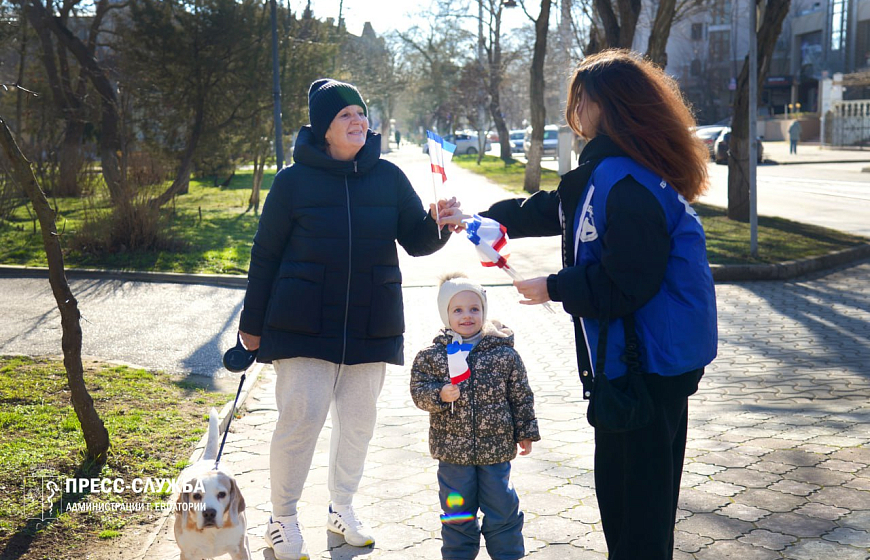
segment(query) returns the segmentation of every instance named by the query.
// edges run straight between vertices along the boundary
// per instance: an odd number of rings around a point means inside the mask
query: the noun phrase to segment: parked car
[[[710,125],[712,126],[700,126],[695,129],[695,135],[701,139],[708,149],[711,159],[715,159],[715,144],[723,129],[728,128],[725,126]]]
[[[524,153],[524,145],[525,131],[520,129],[521,130],[511,130],[509,135],[509,139],[511,146],[511,153]]]
[[[728,163],[728,154],[731,131],[731,127],[726,127],[721,132],[715,143],[715,162],[718,164],[723,165]],[[757,140],[757,163],[763,163],[763,144],[760,137]]]
[[[556,125],[545,125],[542,156],[558,157],[558,135],[559,127]],[[523,145],[524,151],[528,153],[530,146],[532,130],[531,127],[525,130]]]
[[[461,155],[466,154],[470,155],[477,154],[479,149],[478,136],[473,134],[463,133],[444,135],[443,139],[457,146],[454,155]],[[485,143],[485,151],[491,150],[491,142],[487,139]],[[423,144],[423,153],[428,155],[428,142]]]

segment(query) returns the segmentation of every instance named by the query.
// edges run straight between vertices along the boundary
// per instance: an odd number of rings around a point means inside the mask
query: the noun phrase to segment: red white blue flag
[[[470,369],[467,362],[467,358],[474,345],[468,343],[462,343],[460,336],[456,335],[451,343],[447,345],[448,368],[451,384],[456,385],[470,378]]]
[[[457,146],[445,140],[438,135],[432,132],[427,130],[427,142],[432,172],[434,176],[438,176],[442,184],[447,181],[446,168],[446,164],[450,162]]]
[[[482,265],[489,267],[495,266],[503,269],[508,268],[507,259],[510,255],[508,244],[509,239],[507,235],[505,226],[496,221],[489,218],[484,218],[476,214],[472,218],[464,221],[467,227],[466,233],[468,238],[476,247]]]

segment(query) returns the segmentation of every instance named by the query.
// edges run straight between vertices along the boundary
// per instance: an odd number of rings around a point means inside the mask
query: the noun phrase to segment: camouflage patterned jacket
[[[452,413],[450,404],[441,401],[440,389],[450,381],[449,377],[446,347],[452,340],[452,331],[444,328],[434,340],[434,344],[420,351],[413,362],[411,377],[411,394],[416,406],[430,413],[429,449],[435,459],[459,465],[488,465],[512,460],[517,454],[516,444],[523,439],[540,440],[534,409],[534,399],[522,360],[513,347],[514,337],[512,331],[495,321],[484,324],[484,336],[467,357],[472,377],[459,385],[461,396],[454,403]]]

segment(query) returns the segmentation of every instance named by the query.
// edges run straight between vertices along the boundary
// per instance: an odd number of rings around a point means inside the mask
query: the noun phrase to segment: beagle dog
[[[245,512],[245,501],[231,473],[221,465],[215,470],[215,459],[217,455],[219,434],[218,415],[213,408],[210,412],[207,444],[201,459],[183,470],[178,479],[180,494],[176,504],[174,530],[176,541],[181,551],[180,560],[199,560],[229,554],[232,560],[252,560],[247,537],[247,528]]]

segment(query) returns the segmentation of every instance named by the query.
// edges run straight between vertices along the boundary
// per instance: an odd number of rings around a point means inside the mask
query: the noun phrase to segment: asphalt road
[[[238,379],[222,369],[221,358],[224,350],[235,344],[235,333],[244,293],[243,289],[183,284],[133,282],[113,280],[72,280],[70,284],[82,314],[83,356],[116,361],[178,374],[198,374],[213,379],[222,390],[234,390]],[[0,324],[0,354],[18,354],[59,356],[61,352],[61,334],[60,316],[47,279],[39,278],[0,278],[0,298],[4,319]]]
[[[870,237],[870,173],[862,173],[861,169],[868,163],[814,163],[803,165],[762,165],[757,168],[758,185],[757,198],[759,215],[778,216],[797,221]],[[727,206],[727,188],[728,166],[710,164],[711,189],[701,201],[718,206]]]

